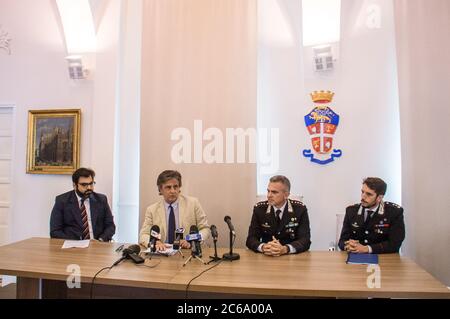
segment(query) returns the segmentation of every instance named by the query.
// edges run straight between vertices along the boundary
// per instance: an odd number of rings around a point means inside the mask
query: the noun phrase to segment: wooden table
[[[242,259],[232,262],[224,261],[195,280],[189,286],[189,298],[236,297],[350,297],[365,298],[369,297],[386,298],[450,298],[450,291],[442,284],[408,258],[395,254],[379,255],[381,288],[369,288],[367,284],[368,278],[372,274],[365,265],[346,265],[346,252],[321,252],[316,251],[274,258],[243,249],[236,249]],[[0,274],[17,276],[17,298],[48,298],[85,297],[89,296],[91,280],[97,271],[114,263],[122,255],[114,250],[120,245],[116,243],[103,243],[92,241],[87,249],[61,249],[64,240],[41,238],[33,238],[0,247]],[[154,256],[151,260],[147,260],[146,265],[155,267],[138,266],[127,260],[110,270],[102,272],[95,280],[95,297],[184,298],[187,284],[194,277],[215,264],[205,265],[193,258],[184,268],[183,264],[191,252],[186,249],[184,260],[179,254],[169,257]],[[76,265],[80,266],[82,287],[78,289],[67,289],[66,280],[71,273],[67,270],[69,265]],[[203,254],[205,262],[212,253],[212,249],[204,249]],[[219,249],[220,256],[227,249]]]

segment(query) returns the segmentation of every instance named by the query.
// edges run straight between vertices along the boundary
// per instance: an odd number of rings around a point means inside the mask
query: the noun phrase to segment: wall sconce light
[[[68,64],[68,68],[70,79],[77,80],[81,80],[86,79],[89,74],[89,71],[83,67],[82,56],[80,55],[71,55],[64,58],[67,60]]]
[[[68,63],[69,77],[74,80],[82,80],[91,78],[95,69],[96,34],[91,8],[91,0],[56,0],[63,28],[68,55],[66,59]]]
[[[330,71],[334,69],[336,59],[333,53],[333,48],[331,44],[327,45],[325,45],[311,48],[313,49],[313,54],[314,68],[315,72]]]

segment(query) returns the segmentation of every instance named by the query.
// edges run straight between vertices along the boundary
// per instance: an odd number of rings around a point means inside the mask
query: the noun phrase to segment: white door
[[[11,209],[12,179],[12,158],[13,152],[14,112],[14,106],[8,105],[0,105],[0,246],[9,242],[10,235]],[[15,281],[15,277],[4,276],[0,276],[0,287],[1,287]]]
[[[12,170],[13,140],[14,107],[10,105],[0,105],[0,245],[6,244],[9,239],[10,214],[11,210]]]

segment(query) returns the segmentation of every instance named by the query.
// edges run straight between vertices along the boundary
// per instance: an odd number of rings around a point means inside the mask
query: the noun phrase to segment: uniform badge
[[[338,149],[333,149],[333,138],[339,123],[339,115],[334,112],[327,104],[331,102],[334,95],[331,91],[314,91],[311,95],[312,100],[316,105],[313,110],[304,117],[305,123],[306,126],[311,138],[312,147],[315,153],[314,155],[310,149],[303,150],[303,156],[309,158],[311,162],[323,165],[333,162],[335,158],[341,157],[342,151]]]

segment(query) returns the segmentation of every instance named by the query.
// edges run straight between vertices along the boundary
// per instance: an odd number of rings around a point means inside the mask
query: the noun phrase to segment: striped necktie
[[[90,239],[90,234],[89,229],[88,218],[85,204],[84,203],[85,199],[81,199],[81,205],[80,210],[81,208],[81,213],[83,228],[83,233],[82,238],[83,240],[88,239]]]

